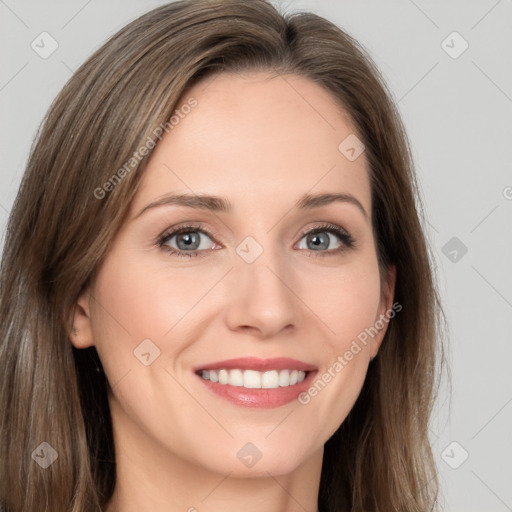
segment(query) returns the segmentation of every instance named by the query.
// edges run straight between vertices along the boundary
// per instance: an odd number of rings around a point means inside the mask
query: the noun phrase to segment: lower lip
[[[302,382],[290,386],[275,388],[248,388],[226,384],[215,383],[204,379],[200,376],[196,375],[211,391],[230,402],[238,406],[252,408],[258,408],[267,409],[279,407],[287,404],[297,399],[300,394],[309,388],[316,372],[317,371],[310,371]]]

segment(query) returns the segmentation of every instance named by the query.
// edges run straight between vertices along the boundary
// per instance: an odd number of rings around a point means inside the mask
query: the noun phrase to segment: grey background
[[[442,483],[441,505],[445,511],[512,512],[512,373],[510,369],[512,358],[512,273],[511,269],[512,151],[512,4],[511,0],[451,1],[402,0],[386,1],[329,0],[307,1],[277,0],[273,3],[289,10],[310,10],[326,17],[353,35],[368,49],[382,71],[399,106],[410,137],[428,216],[427,230],[437,262],[440,290],[450,327],[450,362],[453,387],[451,397],[444,386],[430,430]],[[70,0],[66,1],[0,0],[0,102],[1,112],[0,231],[4,229],[36,130],[51,101],[71,74],[108,36],[137,16],[163,3],[156,0]],[[44,60],[30,46],[45,30],[59,43],[56,51]],[[456,30],[469,45],[463,54],[464,41],[457,36],[448,36]]]

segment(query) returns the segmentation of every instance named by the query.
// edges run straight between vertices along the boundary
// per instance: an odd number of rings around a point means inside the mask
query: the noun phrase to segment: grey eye
[[[188,251],[205,250],[211,248],[213,242],[207,234],[198,230],[191,230],[169,235],[164,245],[168,245],[175,249],[182,251]]]
[[[324,230],[325,231],[312,232],[305,235],[299,244],[299,249],[305,249],[315,251],[333,249],[338,248],[341,242],[338,236],[334,234]],[[337,242],[339,243],[334,247],[331,246]],[[302,240],[305,240],[305,244],[303,244]]]

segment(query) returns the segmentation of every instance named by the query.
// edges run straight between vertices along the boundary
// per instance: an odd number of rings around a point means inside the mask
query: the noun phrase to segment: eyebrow
[[[167,206],[182,206],[196,209],[209,210],[215,212],[228,213],[232,210],[232,206],[229,200],[218,196],[201,194],[168,194],[145,206],[137,215],[135,219],[139,217],[147,211],[158,207]],[[344,193],[323,193],[321,194],[305,194],[295,203],[294,207],[301,210],[311,209],[331,204],[337,202],[348,203],[357,207],[361,212],[366,220],[370,220],[368,214],[359,200],[350,194]]]

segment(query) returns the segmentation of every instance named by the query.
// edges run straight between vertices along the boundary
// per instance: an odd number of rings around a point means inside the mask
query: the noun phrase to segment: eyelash
[[[300,233],[300,241],[304,236],[327,232],[336,235],[343,245],[337,249],[328,251],[314,251],[310,250],[309,252],[314,253],[314,257],[324,257],[337,255],[344,251],[355,247],[355,241],[351,235],[341,227],[331,223],[324,223],[311,229],[305,230]],[[199,256],[203,252],[208,252],[204,250],[196,251],[182,251],[174,249],[166,244],[170,239],[179,234],[193,232],[199,232],[206,235],[215,242],[216,240],[216,234],[204,229],[201,225],[193,224],[181,226],[174,230],[160,236],[157,243],[158,247],[172,255],[188,258]]]

